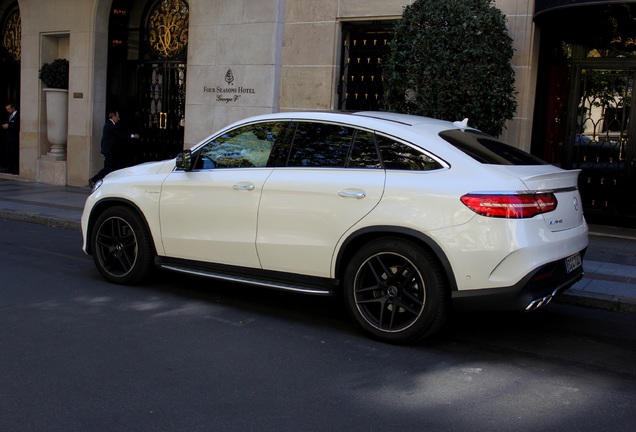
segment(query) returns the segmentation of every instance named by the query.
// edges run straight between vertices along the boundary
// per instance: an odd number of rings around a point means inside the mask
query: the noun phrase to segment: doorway
[[[636,64],[632,61],[624,61],[614,65],[605,62],[594,61],[575,64],[573,70],[572,90],[568,105],[566,168],[582,169],[579,179],[579,185],[587,219],[593,223],[631,226],[636,220],[636,206],[632,197],[636,182],[634,166],[636,160],[635,129],[635,110],[631,109],[635,101],[634,83],[636,79]]]
[[[598,48],[568,43],[554,38],[542,42],[542,56],[539,82],[544,84],[537,87],[532,153],[555,165],[568,169],[580,169],[579,187],[586,217],[589,223],[615,226],[636,227],[636,204],[632,197],[636,182],[635,164],[636,160],[636,111],[631,109],[635,102],[634,85],[636,81],[636,57],[618,51],[612,47]]]
[[[13,103],[19,114],[20,92],[21,48],[21,18],[18,3],[14,2],[9,5],[2,16],[0,22],[0,27],[2,31],[2,42],[0,50],[0,89],[2,113],[0,115],[0,123],[4,124],[9,119],[5,110],[5,104]],[[12,174],[19,174],[19,143],[8,143],[5,129],[0,129],[0,172]]]
[[[119,109],[124,125],[132,132],[140,134],[140,140],[130,147],[129,164],[174,158],[183,148],[184,137],[188,31],[189,21],[189,8],[186,0],[113,0],[109,24],[109,39],[107,99],[108,109]]]

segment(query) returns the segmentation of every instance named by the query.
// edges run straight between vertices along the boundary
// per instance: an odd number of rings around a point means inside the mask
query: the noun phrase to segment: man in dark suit
[[[111,172],[125,167],[125,158],[126,146],[131,139],[139,139],[139,134],[131,134],[121,129],[118,123],[120,119],[118,111],[110,111],[108,115],[108,119],[105,123],[103,130],[101,145],[101,152],[104,156],[104,167],[94,176],[89,180],[91,185],[103,178]]]
[[[7,165],[3,171],[13,174],[18,174],[19,136],[20,126],[19,115],[13,103],[6,103],[6,110],[8,114],[8,118],[7,123],[2,124],[2,128],[6,130],[6,146],[5,153],[6,165]]]

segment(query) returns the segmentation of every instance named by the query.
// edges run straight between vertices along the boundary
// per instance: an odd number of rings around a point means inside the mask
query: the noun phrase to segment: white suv
[[[174,271],[274,288],[322,295],[341,294],[354,320],[371,336],[392,343],[410,343],[439,331],[451,309],[530,310],[543,305],[582,277],[582,258],[589,241],[577,185],[578,172],[559,169],[462,123],[382,112],[338,113],[307,112],[274,114],[248,118],[225,128],[172,160],[143,164],[112,173],[96,185],[86,204],[82,219],[83,247],[106,280],[129,285],[143,281],[155,266]]]

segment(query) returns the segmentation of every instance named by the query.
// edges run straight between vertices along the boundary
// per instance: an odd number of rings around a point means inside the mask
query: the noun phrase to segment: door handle
[[[237,183],[232,186],[233,189],[239,191],[251,191],[255,189],[255,185],[252,183]]]
[[[352,199],[362,199],[366,197],[366,192],[361,190],[356,190],[348,189],[346,190],[342,190],[338,192],[338,195],[343,198]]]
[[[166,129],[167,127],[167,112],[160,112],[159,115],[159,128],[162,129]]]

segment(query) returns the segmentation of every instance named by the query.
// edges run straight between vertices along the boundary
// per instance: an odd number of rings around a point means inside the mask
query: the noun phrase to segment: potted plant
[[[56,59],[49,63],[44,63],[39,71],[39,77],[44,83],[47,88],[64,89],[68,89],[69,67],[69,61],[65,59]]]
[[[66,155],[66,147],[68,128],[68,98],[69,76],[69,61],[65,59],[56,59],[49,63],[44,63],[39,71],[39,77],[46,87],[43,90],[46,95],[47,127],[47,137],[51,147],[49,155],[59,160],[64,160]]]

